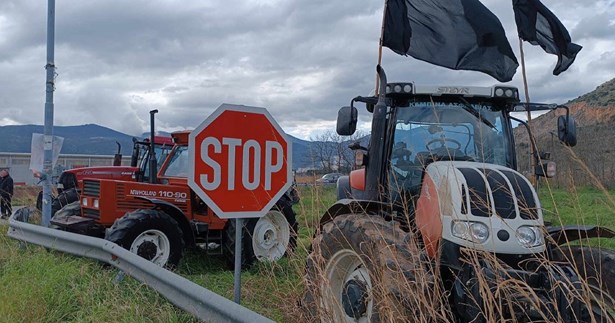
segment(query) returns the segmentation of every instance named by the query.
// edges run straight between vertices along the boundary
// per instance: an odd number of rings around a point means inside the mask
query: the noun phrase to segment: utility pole
[[[48,0],[47,35],[47,64],[45,65],[46,73],[46,97],[44,117],[44,144],[43,181],[42,225],[48,227],[50,222],[51,214],[51,183],[52,171],[53,135],[53,116],[54,112],[53,93],[55,89],[55,75],[54,54],[55,24],[55,0]]]

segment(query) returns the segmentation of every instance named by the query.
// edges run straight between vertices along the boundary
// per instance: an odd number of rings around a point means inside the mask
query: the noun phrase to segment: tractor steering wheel
[[[440,142],[441,146],[436,148],[444,148],[444,147],[456,150],[460,150],[461,146],[460,142],[454,139],[450,138],[443,137],[441,138],[434,139],[428,142],[425,147],[426,147],[428,151],[429,151],[433,150],[429,147],[435,143]],[[448,147],[444,144],[447,142],[450,142],[456,145],[458,146],[456,147]]]

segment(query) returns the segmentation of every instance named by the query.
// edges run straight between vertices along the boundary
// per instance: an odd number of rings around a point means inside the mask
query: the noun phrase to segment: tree
[[[336,171],[341,172],[347,172],[351,170],[354,164],[354,151],[350,150],[348,146],[353,143],[359,141],[364,147],[366,144],[366,134],[362,131],[357,131],[351,136],[341,136],[332,131],[327,131],[311,139],[311,150],[310,154],[315,166],[326,172]]]

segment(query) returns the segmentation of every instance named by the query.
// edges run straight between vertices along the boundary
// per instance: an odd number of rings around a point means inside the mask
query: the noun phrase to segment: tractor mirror
[[[338,134],[344,136],[348,136],[352,135],[356,131],[356,127],[358,118],[358,112],[356,108],[350,106],[346,106],[341,108],[338,112],[337,125],[336,129]]]
[[[558,136],[559,140],[567,146],[573,147],[577,144],[576,125],[574,118],[571,116],[558,116]]]

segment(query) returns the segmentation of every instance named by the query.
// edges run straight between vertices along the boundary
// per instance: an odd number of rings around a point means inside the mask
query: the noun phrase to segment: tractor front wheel
[[[414,235],[403,231],[397,222],[387,221],[378,215],[357,214],[339,215],[324,226],[320,234],[315,237],[307,263],[305,282],[306,288],[302,306],[306,310],[307,320],[314,321],[356,322],[396,321],[413,318],[420,322],[422,317],[436,315],[423,310],[429,308],[436,309],[433,287],[433,278],[431,272],[425,265],[425,260],[416,244]]]
[[[295,247],[296,243],[297,221],[291,205],[283,205],[284,201],[280,201],[277,205],[261,218],[245,220],[242,231],[242,251],[241,264],[242,268],[248,268],[258,260],[263,262],[268,261],[275,262],[284,256],[287,252]],[[234,267],[235,246],[236,242],[235,234],[236,230],[236,219],[231,219],[226,223],[224,243],[227,266],[230,268]]]
[[[123,217],[116,220],[105,236],[105,239],[115,243],[132,252],[162,267],[173,268],[177,266],[182,256],[184,247],[184,242],[182,232],[178,225],[177,221],[164,212],[157,210],[142,209],[126,213]]]
[[[590,309],[594,316],[591,320],[599,322],[606,322],[615,318],[615,250],[586,246],[563,246],[554,252],[556,260],[568,262],[587,283],[592,295]],[[610,313],[606,312],[611,309]]]

